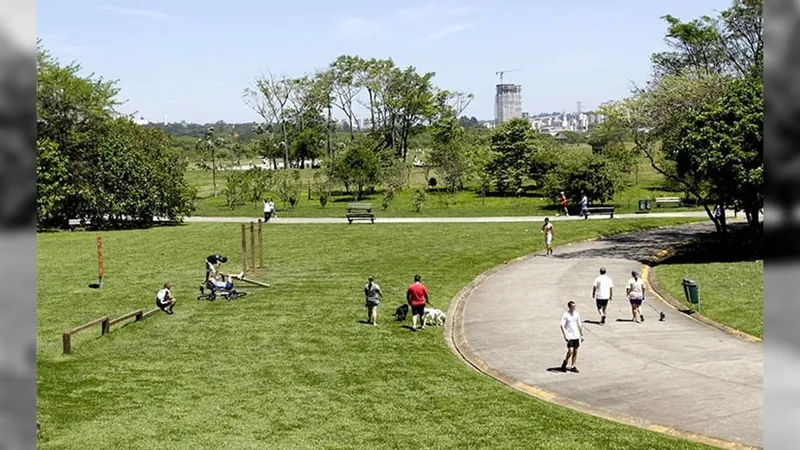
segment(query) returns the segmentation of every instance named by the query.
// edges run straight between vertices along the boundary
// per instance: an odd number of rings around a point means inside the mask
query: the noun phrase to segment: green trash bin
[[[699,304],[699,286],[695,281],[685,278],[682,281],[682,285],[684,290],[685,296],[687,301],[692,304]]]
[[[639,211],[649,211],[651,208],[651,204],[650,200],[642,199],[638,201],[638,207]]]

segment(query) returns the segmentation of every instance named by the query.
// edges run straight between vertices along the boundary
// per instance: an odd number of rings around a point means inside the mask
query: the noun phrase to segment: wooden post
[[[107,316],[101,323],[101,336],[108,335],[110,332],[110,320]]]
[[[258,218],[258,240],[259,262],[259,268],[263,268],[263,245],[262,224],[262,220]]]
[[[66,354],[71,354],[71,334],[69,333],[63,333],[62,337],[63,349],[63,353]]]
[[[255,226],[253,220],[250,223],[250,267],[252,271],[255,267]]]
[[[242,272],[247,272],[246,247],[246,226],[243,222],[241,225],[241,235],[242,257]]]
[[[98,266],[98,271],[99,283],[102,283],[102,279],[104,275],[103,255],[102,246],[102,238],[99,234],[96,239],[97,250]]]

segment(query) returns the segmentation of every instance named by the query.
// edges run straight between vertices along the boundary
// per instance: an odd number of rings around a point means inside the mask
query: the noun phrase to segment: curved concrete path
[[[646,321],[640,324],[631,322],[630,305],[624,297],[624,287],[632,270],[661,250],[713,229],[708,223],[677,228],[656,230],[556,248],[555,256],[532,255],[511,263],[476,281],[451,306],[450,338],[455,350],[475,367],[509,385],[543,399],[614,420],[727,448],[763,447],[763,346],[727,334],[699,322],[673,309],[651,294],[642,307]],[[578,364],[580,374],[547,371],[560,365],[566,349],[559,328],[559,321],[568,300],[575,300],[582,317],[586,338],[580,349]],[[614,300],[608,306],[608,322],[604,325],[585,322],[599,320],[591,295],[591,283],[602,265],[615,282]],[[667,315],[664,323],[657,320],[661,310]]]

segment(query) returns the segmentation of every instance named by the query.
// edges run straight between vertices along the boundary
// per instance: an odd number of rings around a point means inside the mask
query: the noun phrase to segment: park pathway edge
[[[511,388],[544,401],[615,422],[666,435],[725,449],[736,450],[753,450],[762,448],[686,431],[615,413],[581,402],[560,395],[525,383],[490,366],[477,354],[465,337],[463,316],[466,300],[477,287],[509,265],[518,263],[544,253],[536,252],[504,262],[480,274],[458,292],[451,301],[447,315],[448,319],[445,326],[445,339],[452,352],[469,366],[478,372],[488,376]],[[603,238],[592,238],[585,242],[595,241]],[[664,250],[658,254],[663,255],[671,250]],[[659,299],[664,303],[669,303],[659,295]],[[648,271],[650,267],[645,265]]]

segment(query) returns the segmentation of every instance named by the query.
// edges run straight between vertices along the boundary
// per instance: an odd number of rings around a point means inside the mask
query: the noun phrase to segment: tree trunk
[[[332,121],[331,112],[331,106],[329,103],[327,107],[328,116],[328,120],[326,124],[327,153],[329,157],[332,156],[331,137],[332,132],[331,127],[331,119]]]

